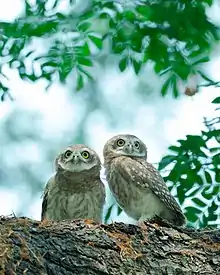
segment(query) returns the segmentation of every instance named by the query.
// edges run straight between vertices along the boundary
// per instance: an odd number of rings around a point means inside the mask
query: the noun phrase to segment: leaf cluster
[[[160,162],[158,168],[159,170],[163,171],[169,166],[173,168],[165,171],[169,173],[163,178],[167,182],[171,182],[169,190],[176,190],[178,200],[182,206],[187,199],[190,206],[185,207],[185,213],[189,224],[198,227],[205,227],[211,223],[217,225],[217,221],[220,217],[220,134],[220,118],[215,118],[209,121],[205,119],[206,131],[201,131],[201,135],[187,135],[185,139],[178,140],[178,145],[168,147],[171,153],[171,154],[163,157]],[[220,104],[220,97],[217,97],[211,102],[215,104]]]
[[[70,5],[69,12],[64,13],[56,11],[60,0],[49,1],[38,0],[33,4],[26,0],[24,14],[11,23],[7,22],[0,22],[1,35],[0,50],[0,56],[3,61],[0,66],[0,88],[4,94],[8,92],[5,77],[1,71],[4,64],[17,69],[21,78],[33,81],[44,78],[51,84],[54,74],[63,84],[74,68],[76,75],[76,90],[81,90],[84,86],[86,79],[92,80],[93,76],[91,72],[95,65],[98,56],[104,49],[107,44],[109,53],[119,56],[118,66],[121,72],[125,71],[128,66],[132,66],[137,75],[147,62],[153,62],[155,72],[159,75],[166,75],[166,80],[161,91],[164,96],[167,92],[168,88],[172,88],[173,94],[176,98],[178,94],[177,84],[179,80],[186,80],[189,75],[198,73],[198,65],[209,60],[209,54],[213,43],[219,39],[218,28],[209,21],[205,12],[206,7],[213,5],[211,0],[195,1],[181,0],[170,1],[166,0],[144,1],[134,1],[129,5],[115,1],[102,1],[94,0],[80,13],[75,13],[73,1],[69,1]],[[34,55],[35,49],[27,50],[34,38],[43,39],[45,45],[50,41],[44,55],[39,54],[31,59],[33,65],[31,73],[25,62]],[[41,72],[37,74],[34,69],[34,62],[39,62]],[[97,27],[101,24],[107,26],[101,30]]]

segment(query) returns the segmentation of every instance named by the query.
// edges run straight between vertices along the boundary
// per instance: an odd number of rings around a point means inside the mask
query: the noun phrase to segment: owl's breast
[[[139,219],[141,215],[141,208],[143,208],[143,190],[138,186],[137,186],[132,182],[127,181],[119,172],[115,171],[111,174],[111,177],[107,178],[110,189],[116,201],[123,210],[130,216],[135,219]],[[147,190],[145,190],[146,194]]]
[[[68,192],[68,190],[63,190],[57,187],[53,188],[50,193],[48,199],[48,203],[46,215],[47,219],[55,220],[76,219],[93,219],[101,222],[102,216],[102,209],[104,202],[104,189],[102,189],[98,186],[91,188],[85,192]]]
[[[104,194],[100,194],[101,191],[99,187],[94,187],[92,188],[86,192],[78,193],[73,194],[68,196],[67,201],[67,213],[68,217],[75,219],[94,219],[98,221],[101,221],[102,215],[102,207],[104,203],[103,198]]]
[[[145,216],[151,218],[160,213],[163,207],[162,203],[160,201],[157,196],[155,196],[149,188],[139,186],[135,184],[132,180],[130,181],[126,180],[120,173],[114,172],[108,180],[110,189],[120,207],[125,211],[127,215],[137,220],[139,220],[141,216]]]

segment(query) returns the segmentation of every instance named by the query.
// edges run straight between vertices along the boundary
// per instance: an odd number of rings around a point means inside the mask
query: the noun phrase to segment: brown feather
[[[90,160],[84,163],[83,160],[78,160],[78,164],[81,170],[82,171],[77,172],[65,169],[65,164],[68,168],[74,169],[75,165],[73,161],[74,157],[66,159],[62,153],[58,156],[55,162],[56,170],[56,174],[52,177],[51,177],[46,186],[43,197],[41,219],[54,220],[77,219],[93,219],[101,222],[104,203],[105,201],[105,189],[100,177],[100,172],[101,166],[99,158],[95,151],[83,145],[68,147],[70,149],[77,155],[83,148],[90,152]]]
[[[129,135],[118,135],[109,140],[105,145],[103,150],[104,156],[104,165],[106,172],[107,180],[111,191],[117,202],[128,215],[137,220],[145,220],[154,218],[156,216],[163,218],[177,225],[183,225],[185,222],[185,217],[180,207],[174,198],[170,193],[162,177],[157,170],[151,164],[146,161],[147,155],[147,150],[143,142],[135,136]],[[125,145],[117,146],[118,139],[123,139]],[[137,140],[140,145],[135,147],[135,142],[137,146]]]

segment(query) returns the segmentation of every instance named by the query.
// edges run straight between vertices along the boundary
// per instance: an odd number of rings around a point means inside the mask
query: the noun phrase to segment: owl
[[[78,145],[70,146],[58,155],[55,161],[55,167],[56,171],[55,175],[51,177],[46,185],[43,197],[41,217],[41,220],[54,220],[77,219],[92,219],[99,222],[102,222],[102,215],[105,198],[105,189],[103,184],[100,179],[101,162],[99,157],[95,151],[85,145],[79,144]]]
[[[151,164],[147,162],[147,149],[144,143],[136,136],[126,134],[128,135],[117,135],[108,140],[103,149],[104,161],[104,165],[106,176],[110,189],[118,204],[126,213],[128,215],[140,223],[154,218],[159,217],[172,223],[175,225],[181,226],[185,224],[185,217],[180,207],[174,198],[170,193],[162,177],[157,170]]]

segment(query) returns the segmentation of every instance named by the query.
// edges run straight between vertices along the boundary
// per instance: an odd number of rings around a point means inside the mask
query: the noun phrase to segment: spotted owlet
[[[176,201],[169,191],[163,179],[159,173],[151,164],[147,162],[147,149],[144,143],[140,139],[133,135],[117,135],[108,140],[103,149],[104,159],[104,165],[108,182],[110,189],[119,205],[128,215],[136,220],[140,223],[152,219],[157,216],[170,222],[176,225],[185,225],[185,217],[181,209]]]
[[[84,145],[79,144],[79,145],[70,146],[60,154],[58,156],[55,161],[55,165],[56,171],[55,175],[50,178],[45,188],[43,196],[41,219],[54,220],[77,219],[92,219],[101,222],[104,203],[105,201],[105,191],[104,186],[100,179],[100,175],[101,165],[99,157],[95,151]]]

